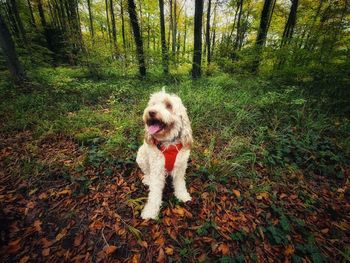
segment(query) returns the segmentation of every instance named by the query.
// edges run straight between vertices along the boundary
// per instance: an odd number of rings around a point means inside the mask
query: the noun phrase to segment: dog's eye
[[[165,102],[165,105],[168,110],[172,110],[172,104],[169,102]]]

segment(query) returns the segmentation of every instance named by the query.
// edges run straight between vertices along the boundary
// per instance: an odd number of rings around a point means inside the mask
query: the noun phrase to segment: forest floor
[[[18,94],[0,82],[0,96],[8,100],[0,102],[1,121],[0,150],[0,256],[3,262],[60,262],[64,261],[123,262],[207,262],[211,261],[228,262],[344,262],[350,260],[350,209],[349,120],[345,117],[328,114],[322,108],[320,99],[307,95],[299,87],[274,84],[257,78],[233,78],[225,74],[203,78],[194,82],[186,76],[174,76],[167,78],[152,77],[142,80],[126,76],[106,76],[99,80],[90,79],[82,69],[59,68],[33,71],[31,76],[37,83],[38,89],[30,94]],[[159,219],[146,221],[139,218],[149,190],[141,183],[142,174],[135,163],[136,150],[142,142],[143,127],[141,115],[150,93],[163,87],[180,95],[188,109],[193,126],[195,142],[187,174],[187,185],[193,200],[185,204],[178,202],[173,193],[171,182],[167,182]]]

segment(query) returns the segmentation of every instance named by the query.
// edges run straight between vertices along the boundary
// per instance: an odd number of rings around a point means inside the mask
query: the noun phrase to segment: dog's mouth
[[[163,130],[166,126],[167,125],[163,122],[157,119],[151,119],[147,121],[148,131],[149,134],[152,135],[156,134]]]

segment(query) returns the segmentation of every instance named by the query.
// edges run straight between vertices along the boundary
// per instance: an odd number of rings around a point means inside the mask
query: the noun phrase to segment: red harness
[[[162,152],[165,158],[165,169],[169,172],[171,172],[173,170],[176,159],[178,152],[182,149],[183,145],[181,143],[174,145],[170,145],[167,147],[156,141],[155,140],[155,145],[156,143],[158,149]]]

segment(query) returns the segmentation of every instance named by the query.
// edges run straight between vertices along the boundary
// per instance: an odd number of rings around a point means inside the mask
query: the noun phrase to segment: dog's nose
[[[149,111],[149,115],[152,119],[153,118],[156,116],[156,111]]]

